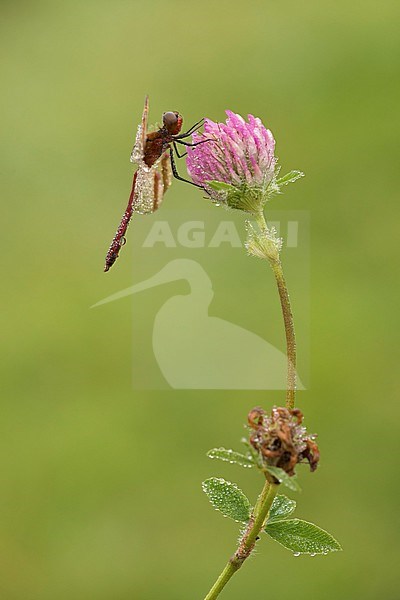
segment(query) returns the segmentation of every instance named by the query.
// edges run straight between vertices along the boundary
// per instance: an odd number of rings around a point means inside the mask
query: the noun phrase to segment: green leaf
[[[274,500],[269,513],[268,522],[269,523],[280,520],[285,519],[291,515],[294,511],[296,507],[296,501],[290,499],[284,495],[277,495]]]
[[[297,481],[297,475],[290,476],[282,469],[277,467],[271,466],[266,466],[266,470],[270,473],[281,483],[293,491],[302,491]]]
[[[217,191],[224,192],[235,191],[235,187],[227,183],[216,180],[211,180],[206,182],[211,188]]]
[[[339,551],[343,549],[334,537],[322,529],[309,522],[297,519],[290,519],[268,523],[265,528],[265,532],[276,541],[286,548],[292,551],[295,555],[304,554],[309,554],[313,556],[317,554],[322,554],[326,555],[328,552]]]
[[[212,449],[207,452],[207,456],[212,459],[216,459],[233,464],[237,464],[244,467],[250,468],[255,466],[254,462],[251,456],[246,456],[238,452],[228,449],[222,447]]]
[[[301,178],[305,176],[303,172],[295,170],[293,170],[288,173],[282,177],[276,180],[276,184],[279,186],[284,186],[294,182],[300,178]]]
[[[203,482],[202,486],[203,490],[207,495],[212,506],[221,512],[225,517],[229,517],[238,522],[247,522],[250,517],[251,510],[251,506],[249,501],[243,492],[239,489],[237,485],[221,478],[210,478]]]

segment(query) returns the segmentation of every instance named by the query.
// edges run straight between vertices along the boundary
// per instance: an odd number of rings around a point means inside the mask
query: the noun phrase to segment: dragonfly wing
[[[172,172],[169,151],[168,151],[163,154],[161,161],[161,171],[163,183],[163,192],[165,193],[171,185],[172,179]]]
[[[144,161],[144,151],[147,138],[149,103],[149,98],[146,94],[141,122],[137,131],[135,143],[130,160],[138,165],[135,195],[133,202],[133,211],[142,214],[146,214],[154,212],[159,206],[163,198],[165,192],[171,184],[172,176],[170,163],[169,152],[165,152],[152,166],[148,166]]]
[[[146,94],[145,98],[141,124],[142,130],[142,139],[143,147],[144,147],[146,140],[148,125],[149,102],[149,96],[147,95]]]
[[[134,163],[139,164],[143,160],[144,154],[144,149],[146,141],[148,124],[149,98],[146,94],[144,105],[141,122],[138,127],[135,142],[133,149],[131,153],[130,161]]]
[[[164,190],[163,182],[161,172],[157,170],[154,174],[154,190],[153,207],[153,211],[157,210],[163,198]]]
[[[147,170],[139,167],[137,171],[137,183],[135,192],[135,196],[133,204],[133,211],[140,214],[146,214],[154,212],[161,201],[163,193],[163,183],[157,163]]]
[[[133,204],[133,211],[142,214],[151,213],[158,209],[163,199],[165,193],[171,184],[172,178],[169,153],[165,152],[159,160],[150,168],[143,163],[139,167],[137,173],[137,183],[135,192],[135,196]]]
[[[155,174],[155,184],[154,188],[155,192],[154,199],[154,211],[157,210],[161,203],[164,195],[170,186],[172,181],[172,172],[169,150],[162,155],[159,167]]]

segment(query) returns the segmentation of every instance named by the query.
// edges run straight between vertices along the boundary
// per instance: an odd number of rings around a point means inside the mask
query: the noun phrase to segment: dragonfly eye
[[[171,112],[165,112],[163,115],[163,122],[165,126],[169,127],[174,125],[178,122],[179,113]]]

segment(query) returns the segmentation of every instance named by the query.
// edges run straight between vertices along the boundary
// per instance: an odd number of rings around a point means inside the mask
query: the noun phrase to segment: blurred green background
[[[132,256],[127,249],[113,272],[102,274],[104,254],[127,197],[132,172],[128,159],[145,92],[150,93],[152,121],[166,109],[180,109],[189,124],[204,114],[222,120],[225,108],[260,116],[273,130],[283,168],[301,168],[308,176],[276,201],[275,207],[311,212],[311,386],[297,398],[311,430],[319,433],[322,467],[312,476],[302,469],[298,514],[327,528],[341,541],[345,552],[325,557],[297,558],[266,539],[223,594],[224,599],[306,597],[397,600],[398,543],[394,524],[398,513],[398,488],[393,477],[398,450],[398,348],[395,258],[398,253],[398,162],[394,160],[398,139],[399,75],[398,1],[346,1],[154,2],[120,1],[10,2],[1,2],[2,240],[3,325],[0,517],[0,596],[6,600],[178,600],[201,599],[235,547],[237,528],[211,509],[200,488],[201,480],[214,474],[237,481],[253,499],[261,486],[255,473],[205,459],[209,447],[237,445],[248,410],[254,405],[282,403],[281,392],[143,391],[133,390],[131,378],[132,329],[130,300],[109,305],[108,310],[88,310],[99,299],[132,284]],[[162,211],[194,207],[201,201],[196,190],[175,184]],[[293,297],[295,314],[302,314],[302,297]],[[243,304],[248,298],[245,291],[230,302]],[[223,318],[223,305],[215,313]]]

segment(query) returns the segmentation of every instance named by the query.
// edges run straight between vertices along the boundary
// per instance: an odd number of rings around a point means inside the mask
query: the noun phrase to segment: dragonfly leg
[[[174,140],[173,145],[176,155],[179,157],[177,158],[182,158],[187,155],[187,152],[180,154],[180,153],[177,146],[175,141]]]
[[[176,139],[187,137],[192,134],[195,130],[199,129],[203,126],[204,122],[204,118],[202,118],[202,119],[193,125],[190,129],[183,133],[176,136]]]
[[[181,140],[175,140],[176,142],[185,146],[187,146],[194,147],[203,143],[211,141],[216,142],[216,140],[209,138],[193,143],[188,142]]]
[[[173,176],[177,179],[190,184],[203,190],[207,192],[204,187],[193,182],[180,176],[177,170],[172,150],[170,150],[170,159]]]

